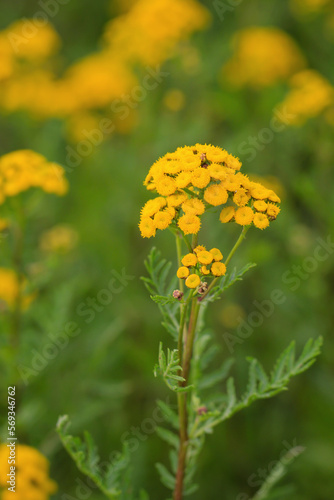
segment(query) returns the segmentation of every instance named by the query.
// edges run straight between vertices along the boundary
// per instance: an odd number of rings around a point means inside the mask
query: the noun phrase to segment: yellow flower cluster
[[[12,269],[4,268],[0,268],[0,302],[2,301],[6,303],[10,310],[15,306],[19,293],[24,294],[24,290],[26,286],[26,282],[20,283],[17,275]],[[22,309],[27,308],[35,296],[31,295],[23,295],[21,302]]]
[[[328,80],[316,71],[308,69],[298,73],[293,76],[290,81],[290,85],[291,89],[283,101],[278,107],[278,110],[282,109],[289,114],[289,125],[301,125],[308,119],[319,115],[330,106],[334,104],[334,88]]]
[[[152,65],[160,63],[171,55],[176,45],[180,40],[187,39],[192,32],[204,28],[208,23],[210,18],[207,10],[201,4],[194,0],[138,0],[128,13],[108,23],[104,35],[104,39],[111,51],[119,54],[120,58],[132,62],[138,62],[145,65]]]
[[[15,493],[8,490],[9,484],[7,483],[10,479],[13,470],[10,469],[11,465],[8,463],[10,458],[10,448],[3,443],[0,447],[0,489],[3,488],[2,493],[0,495],[1,500],[10,500],[14,498],[17,500],[48,500],[50,496],[57,490],[57,484],[49,478],[49,462],[39,451],[31,447],[21,444],[16,445],[15,470],[15,475],[12,476],[15,481]]]
[[[219,249],[213,248],[208,252],[205,247],[200,245],[195,248],[193,252],[186,255],[181,259],[182,266],[177,271],[177,277],[180,279],[185,279],[186,286],[191,289],[197,288],[201,283],[201,276],[204,277],[208,276],[219,277],[225,275],[226,271],[226,265],[222,262],[223,256]]]
[[[285,80],[295,72],[303,68],[305,64],[304,58],[294,41],[288,34],[276,28],[270,27],[250,27],[237,32],[233,40],[234,50],[232,58],[227,62],[222,71],[223,78],[236,87],[249,86],[255,88],[263,88]]]
[[[253,224],[260,229],[266,228],[271,220],[275,219],[280,210],[277,204],[281,201],[274,191],[266,188],[257,182],[253,182],[245,175],[240,172],[241,165],[240,160],[219,147],[197,144],[195,146],[178,148],[174,153],[168,153],[153,164],[145,180],[144,184],[149,191],[157,192],[158,196],[146,202],[141,211],[139,227],[143,237],[154,237],[157,229],[165,229],[169,227],[179,228],[185,235],[198,233],[201,226],[201,216],[208,210],[225,205],[220,212],[220,221],[224,223],[233,221],[242,226]]]
[[[14,196],[31,188],[36,187],[41,189],[48,193],[52,193],[61,196],[67,192],[68,184],[64,176],[65,171],[60,165],[48,162],[44,156],[29,150],[21,150],[12,152],[0,157],[0,204],[4,203],[6,198]]]
[[[69,121],[70,132],[77,122],[74,118],[93,110],[99,111],[107,109],[117,129],[124,134],[133,127],[134,119],[127,122],[117,116],[123,116],[122,108],[132,118],[135,114],[134,106],[126,103],[126,98],[137,100],[131,93],[139,86],[137,73],[134,69],[134,64],[146,67],[153,72],[153,77],[149,71],[145,77],[150,83],[142,89],[154,88],[154,71],[157,65],[162,63],[172,55],[180,41],[187,39],[195,30],[203,29],[209,22],[209,11],[195,0],[137,0],[128,11],[110,21],[106,26],[102,39],[102,49],[77,61],[58,78],[58,61],[52,57],[60,46],[59,36],[48,23],[45,27],[36,26],[34,20],[27,19],[13,24],[0,34],[0,107],[9,112],[24,110],[38,118],[58,117]],[[75,129],[74,139],[79,135]],[[44,64],[48,57],[48,65]]]

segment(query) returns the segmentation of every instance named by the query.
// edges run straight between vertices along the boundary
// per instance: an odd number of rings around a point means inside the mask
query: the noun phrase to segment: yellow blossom
[[[158,229],[162,230],[167,228],[171,223],[173,218],[171,214],[164,210],[157,212],[154,216],[154,223],[157,229]]]
[[[188,276],[185,282],[186,286],[191,289],[197,288],[200,284],[201,281],[199,276],[196,274],[192,274]]]
[[[214,262],[211,267],[211,273],[215,276],[217,277],[222,276],[226,273],[226,267],[224,263],[218,262]]]
[[[146,237],[149,238],[156,235],[156,227],[154,221],[149,217],[143,217],[140,222],[139,227],[141,234],[144,239]]]
[[[226,223],[230,221],[234,218],[235,212],[235,211],[234,207],[230,206],[223,208],[221,212],[220,213],[220,220],[222,223]]]
[[[291,89],[283,101],[278,107],[278,111],[284,110],[285,113],[289,113],[289,121],[288,125],[301,125],[310,118],[318,116],[331,105],[334,103],[334,89],[330,82],[319,73],[314,70],[305,70],[294,75],[289,82]],[[278,112],[277,116],[281,116]]]
[[[200,231],[201,222],[199,217],[191,214],[187,214],[183,216],[178,220],[178,225],[185,235],[190,234],[196,234]]]
[[[253,220],[254,214],[251,208],[249,207],[241,207],[243,208],[238,208],[236,212],[235,213],[235,220],[237,224],[244,226],[251,224]]]
[[[265,214],[261,213],[256,213],[253,220],[254,226],[262,230],[269,226],[269,222],[268,218]]]
[[[304,58],[293,39],[285,32],[273,27],[259,27],[255,26],[246,28],[237,32],[233,40],[234,52],[232,57],[223,68],[223,78],[227,80],[230,84],[236,87],[248,86],[260,89],[285,80],[291,75],[302,68],[305,64]]]
[[[226,202],[228,198],[228,194],[225,188],[220,184],[216,185],[212,185],[208,187],[205,191],[204,196],[205,201],[210,204],[214,206],[217,206],[226,203]]]
[[[15,459],[16,473],[16,486],[15,493],[8,491],[7,487],[8,475],[10,474],[9,455],[9,448],[4,444],[0,446],[0,487],[6,488],[6,491],[3,491],[1,499],[8,500],[14,496],[18,500],[34,499],[43,500],[49,500],[50,496],[56,492],[57,488],[57,484],[49,478],[49,462],[39,451],[31,447],[21,444],[16,444],[16,455]]]
[[[265,201],[261,200],[256,200],[253,205],[256,211],[257,210],[259,212],[265,212],[267,209],[267,203]]]
[[[191,181],[192,179],[192,184],[194,187],[203,188],[207,186],[209,184],[210,180],[210,175],[207,169],[201,168],[197,168],[192,172]]]
[[[200,269],[201,273],[201,274],[205,275],[209,275],[210,273],[210,269],[209,271],[205,265],[203,265],[203,267],[202,265]]]
[[[167,196],[171,195],[176,192],[177,187],[175,181],[172,177],[165,175],[161,175],[155,179],[156,187],[157,192],[161,195],[163,196]]]
[[[196,215],[200,215],[204,213],[205,211],[205,206],[203,202],[199,199],[195,198],[191,199],[189,199],[185,201],[182,205],[182,210],[186,213],[194,214]]]
[[[201,245],[199,245],[194,248],[194,253],[196,254],[202,251],[205,251],[206,249],[206,247]]]
[[[202,264],[206,265],[211,263],[213,259],[213,256],[211,252],[205,251],[201,251],[197,253],[197,255],[198,261]]]
[[[192,253],[189,253],[183,257],[181,261],[183,265],[183,266],[190,267],[194,266],[196,265],[198,261],[196,255]]]
[[[189,268],[184,266],[179,268],[177,272],[177,277],[180,279],[184,279],[188,277],[190,273]]]
[[[223,259],[223,256],[220,250],[216,248],[212,248],[210,251],[211,255],[212,254],[214,261],[219,261]]]
[[[267,208],[267,215],[272,219],[276,219],[277,216],[280,212],[280,208],[277,206],[271,203],[268,203]]]
[[[43,233],[40,242],[40,246],[43,251],[48,252],[66,253],[73,249],[76,245],[78,240],[78,233],[70,226],[64,224],[60,224],[47,231]]]

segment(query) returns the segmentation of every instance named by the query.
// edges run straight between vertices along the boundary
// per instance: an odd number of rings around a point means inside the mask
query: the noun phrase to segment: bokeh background
[[[68,322],[76,322],[81,332],[22,386],[17,422],[19,440],[42,451],[51,461],[50,475],[60,485],[54,499],[74,497],[78,479],[85,481],[62,447],[54,429],[59,415],[68,414],[73,422],[71,430],[76,434],[90,430],[104,460],[121,447],[122,436],[153,416],[157,398],[166,399],[168,392],[152,375],[160,338],[168,346],[172,342],[161,325],[158,311],[139,278],[146,273],[143,262],[153,244],[161,249],[165,258],[175,259],[171,235],[161,231],[153,240],[141,239],[138,229],[140,207],[150,196],[142,184],[150,165],[161,155],[187,144],[208,143],[223,147],[241,159],[244,173],[262,178],[280,193],[283,211],[267,231],[251,230],[233,263],[238,267],[251,260],[259,265],[212,307],[208,320],[221,347],[221,360],[235,355],[234,373],[241,393],[246,382],[245,356],[256,356],[267,369],[293,338],[299,349],[309,337],[324,336],[324,352],[314,367],[291,383],[289,391],[271,400],[257,403],[216,430],[208,439],[198,473],[199,491],[192,498],[245,500],[251,496],[288,444],[306,447],[281,484],[283,488],[275,498],[298,500],[328,500],[334,496],[334,431],[333,250],[330,244],[334,226],[333,155],[334,123],[334,2],[330,0],[255,0],[233,1],[119,0],[44,2],[1,0],[0,37],[0,155],[19,149],[32,149],[63,165],[71,188],[64,198],[41,194],[34,198],[25,238],[25,271],[35,298],[24,315],[19,350],[19,366],[31,367],[32,360],[50,340],[48,335],[59,335]],[[157,460],[166,464],[165,447],[156,435],[144,433],[132,457],[134,486],[146,488],[153,500],[168,496],[153,465]],[[228,345],[226,333],[236,336],[240,318],[245,318],[278,287],[286,299],[240,344]],[[0,284],[1,301],[1,402],[2,424],[6,415],[6,390],[18,373],[10,368],[7,331],[9,308]],[[115,271],[131,277],[109,304],[84,317],[88,298],[96,298]],[[202,238],[227,252],[236,236],[235,230],[214,220]],[[10,268],[10,239],[4,226],[1,241],[0,266]],[[319,240],[327,242],[320,261],[315,255]],[[89,498],[104,498],[94,491]]]

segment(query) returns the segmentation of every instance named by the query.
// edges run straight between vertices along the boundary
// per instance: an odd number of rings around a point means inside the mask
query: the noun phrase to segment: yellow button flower
[[[222,209],[221,213],[219,218],[222,223],[226,223],[232,220],[235,214],[235,210],[234,207],[230,206]]]
[[[156,227],[154,221],[149,217],[143,217],[140,222],[139,227],[141,234],[142,238],[149,238],[156,235]]]
[[[184,279],[188,277],[190,273],[189,269],[187,267],[181,266],[183,267],[179,267],[179,269],[177,271],[177,277],[180,279]]]
[[[186,286],[191,289],[197,288],[200,284],[201,281],[199,276],[196,274],[190,274],[192,275],[188,276],[185,282]]]
[[[196,215],[200,215],[204,213],[205,211],[205,206],[203,202],[199,199],[195,198],[191,199],[189,199],[185,201],[182,205],[182,210],[186,213],[188,213]]]
[[[211,267],[211,273],[215,276],[217,277],[222,276],[226,273],[226,267],[224,263],[218,262],[214,262]]]
[[[183,265],[189,267],[194,266],[196,265],[198,261],[196,255],[192,253],[189,253],[183,257],[181,261]]]
[[[267,208],[267,214],[270,218],[275,219],[280,212],[280,208],[274,204],[268,203]]]
[[[202,266],[200,270],[201,270],[201,274],[206,275],[210,274],[210,270],[208,270],[206,266]]]
[[[210,182],[211,179],[208,170],[204,168],[198,168],[192,172],[192,184],[194,187],[203,188],[207,186]]]
[[[198,261],[202,264],[206,265],[211,263],[213,259],[213,255],[210,252],[206,251],[200,251],[202,252],[198,252],[197,255]]]
[[[212,254],[214,261],[219,261],[223,259],[223,256],[220,250],[216,248],[212,248],[210,251],[211,255]]]
[[[228,198],[228,193],[226,189],[220,184],[210,185],[205,191],[204,196],[205,201],[211,205],[216,206],[226,203],[226,202]]]
[[[256,202],[255,200],[253,207],[254,205],[255,210],[257,210],[259,212],[265,212],[267,209],[267,203],[265,201],[261,200],[257,200]]]
[[[235,220],[237,224],[244,226],[251,224],[253,220],[254,214],[251,208],[249,207],[242,207],[237,210],[235,214]]]
[[[199,232],[201,224],[199,217],[191,214],[187,214],[183,216],[178,220],[178,225],[185,235],[190,234],[196,234]]]
[[[195,247],[194,252],[196,255],[199,252],[207,250],[206,249],[206,247],[201,245],[199,245]]]
[[[254,221],[253,219],[254,226],[262,230],[269,226],[269,221],[268,217],[264,214],[262,213],[256,213],[254,216]]]

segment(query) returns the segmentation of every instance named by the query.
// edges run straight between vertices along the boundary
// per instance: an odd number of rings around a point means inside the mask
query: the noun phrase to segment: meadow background
[[[160,323],[159,313],[139,278],[146,273],[143,262],[153,243],[169,259],[175,259],[173,237],[160,231],[153,240],[142,239],[138,229],[139,209],[150,196],[142,184],[151,164],[160,156],[181,146],[207,142],[224,148],[241,159],[244,173],[263,177],[280,193],[282,213],[266,232],[252,230],[232,263],[238,267],[252,260],[259,265],[212,307],[208,320],[220,344],[222,357],[236,356],[234,371],[241,390],[246,380],[244,357],[256,356],[267,369],[293,338],[301,347],[309,337],[324,336],[324,352],[313,368],[291,382],[289,391],[271,400],[258,403],[217,429],[214,436],[208,438],[197,479],[201,489],[192,498],[247,500],[289,444],[307,448],[292,466],[277,497],[293,500],[329,500],[334,490],[333,249],[328,243],[318,255],[319,241],[331,241],[334,226],[333,155],[334,121],[334,2],[330,1],[265,0],[189,2],[184,27],[169,0],[157,2],[165,15],[153,16],[151,2],[70,0],[63,3],[55,1],[48,19],[60,37],[49,52],[37,55],[40,47],[47,47],[49,38],[39,40],[34,57],[24,55],[11,70],[0,60],[0,155],[19,149],[31,149],[64,166],[70,186],[67,196],[36,195],[29,205],[31,209],[24,240],[24,267],[34,300],[24,313],[16,366],[32,368],[33,360],[51,340],[49,335],[60,336],[69,322],[75,322],[79,333],[47,363],[41,362],[24,381],[12,363],[8,334],[10,315],[5,299],[1,301],[1,421],[5,430],[7,385],[21,385],[17,424],[19,441],[39,449],[51,460],[50,476],[60,485],[53,499],[76,498],[77,481],[85,481],[61,445],[54,429],[59,415],[69,414],[74,435],[89,429],[98,444],[102,460],[121,448],[122,440],[136,437],[132,455],[134,485],[146,488],[153,500],[167,495],[152,464],[166,461],[165,448],[146,422],[154,419],[155,401],[169,395],[161,383],[152,376],[160,338],[167,346],[170,340]],[[277,64],[261,66],[261,55],[267,43],[245,40],[247,60],[236,57],[235,37],[250,26],[282,30],[289,41],[282,52],[273,44],[271,61],[283,61],[282,74],[275,74]],[[12,23],[46,11],[43,2],[2,0],[0,28],[7,37]],[[129,14],[139,3],[147,42],[138,44],[130,27],[117,39],[101,42],[103,32],[113,38],[113,27],[105,29],[110,20]],[[241,317],[247,322],[259,303],[269,299],[274,288],[282,290],[285,300],[241,341],[237,331]],[[215,221],[205,239],[226,252],[237,233]],[[87,306],[87,298],[96,299],[115,273],[127,276],[107,305]],[[2,230],[0,267],[11,268],[11,230]],[[289,116],[275,131],[272,120],[284,102]],[[101,135],[101,119],[110,119],[116,130]],[[55,93],[50,80],[63,78],[65,91]],[[157,84],[148,89],[146,76],[155,72]],[[99,62],[85,60],[91,53],[104,53]],[[312,71],[293,83],[294,73]],[[103,499],[95,490],[83,498]],[[293,94],[293,85],[299,85],[300,94]],[[303,87],[305,80],[313,82],[309,89]],[[124,104],[123,94],[130,95],[131,100]],[[30,42],[42,36],[39,29]],[[76,97],[81,102],[71,109]],[[105,77],[103,63],[109,68]],[[240,340],[231,346],[231,338]],[[71,70],[81,60],[81,67]]]

